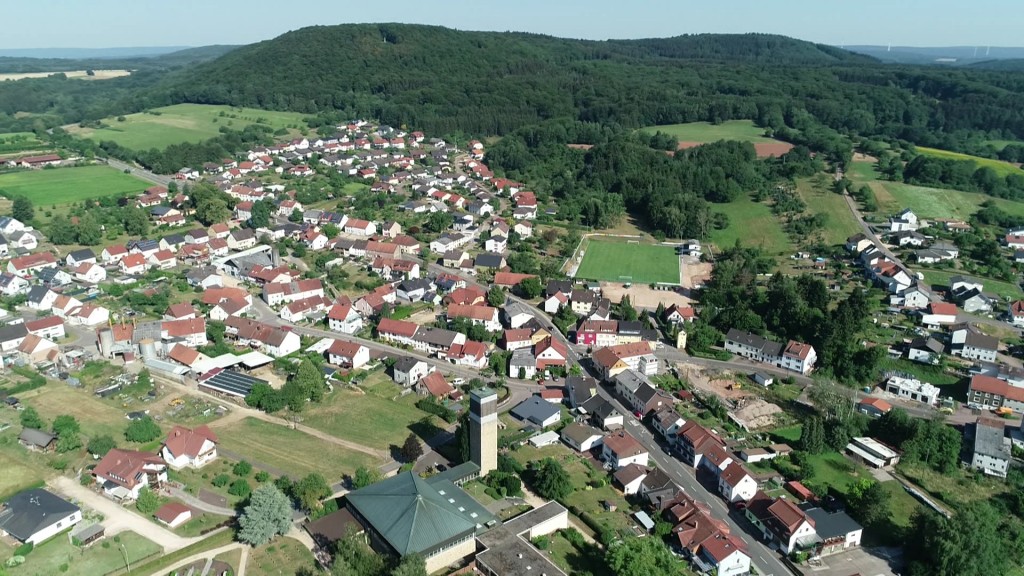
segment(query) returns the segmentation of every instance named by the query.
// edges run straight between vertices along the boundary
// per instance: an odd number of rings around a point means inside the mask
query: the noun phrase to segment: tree
[[[41,430],[45,428],[45,425],[42,419],[34,407],[28,406],[20,413],[20,423],[25,428],[32,428]]]
[[[55,434],[59,436],[78,434],[80,431],[80,426],[74,416],[64,414],[56,417],[52,425],[52,429]]]
[[[804,424],[799,441],[799,448],[809,454],[819,454],[823,452],[826,446],[824,425],[821,417],[816,416],[807,420]]]
[[[90,246],[98,245],[103,240],[102,226],[96,216],[91,212],[87,212],[79,217],[78,225],[76,227],[76,239],[79,244]]]
[[[523,280],[516,285],[517,294],[521,297],[525,299],[531,300],[540,296],[544,292],[544,287],[538,277],[530,277]]]
[[[336,543],[336,550],[335,561],[331,572],[333,576],[384,576],[386,568],[384,557],[374,552],[367,544],[365,540],[353,531],[352,531]]]
[[[67,433],[59,436],[56,445],[56,451],[59,453],[65,453],[77,450],[82,447],[82,441],[80,435],[77,433]]]
[[[238,520],[239,529],[237,535],[239,541],[254,546],[259,546],[268,542],[278,535],[286,534],[292,526],[292,510],[288,497],[273,484],[262,484],[251,493],[249,500]]]
[[[369,469],[364,466],[360,466],[356,470],[352,478],[352,484],[354,489],[363,488],[376,482],[380,479],[378,474],[376,472]]]
[[[236,478],[231,484],[228,490],[229,494],[243,498],[248,497],[251,493],[252,489],[247,480],[243,478]]]
[[[420,458],[423,454],[422,446],[415,434],[410,433],[401,448],[401,457],[407,462],[414,462]]]
[[[504,305],[506,297],[502,288],[494,284],[488,291],[486,297],[487,302],[491,307],[498,308],[502,307]]]
[[[910,574],[914,576],[983,576],[1007,573],[1008,562],[1007,545],[1002,533],[1003,523],[998,511],[985,501],[974,501],[960,507],[952,518],[948,519],[930,512],[919,512],[910,530],[911,540],[907,546]]]
[[[252,466],[249,462],[245,460],[241,460],[234,465],[232,470],[233,474],[239,477],[245,477],[249,475],[252,470]]]
[[[102,457],[103,456],[112,449],[116,447],[114,439],[108,435],[92,436],[87,445],[87,451],[91,454]]]
[[[24,196],[18,196],[14,198],[12,206],[12,214],[13,218],[22,222],[23,223],[29,223],[34,217],[34,209],[32,201],[28,198]]]
[[[303,213],[296,208],[291,211],[288,217],[289,221],[295,223],[302,222],[303,218]]]
[[[613,574],[617,576],[642,576],[679,574],[678,563],[660,539],[631,537],[608,546],[605,556],[606,561]]]
[[[52,219],[46,233],[47,238],[53,243],[59,245],[63,245],[74,244],[77,239],[77,230],[67,217],[59,216]]]
[[[538,495],[551,500],[560,500],[572,492],[574,488],[569,475],[562,465],[552,458],[548,457],[541,461],[533,471],[534,486]]]
[[[418,554],[411,554],[402,557],[397,565],[391,572],[391,576],[427,576],[424,558]]]
[[[149,516],[156,512],[156,511],[159,506],[159,500],[157,496],[152,490],[147,487],[145,487],[140,490],[139,496],[136,502],[136,507],[138,511],[144,515]]]
[[[268,200],[259,200],[253,204],[250,215],[249,225],[253,228],[264,228],[269,227],[271,216],[274,209],[273,204]]]
[[[150,219],[147,213],[140,208],[133,206],[123,207],[121,214],[123,225],[127,234],[131,236],[142,237],[146,235],[149,231]]]
[[[637,310],[632,306],[630,297],[628,295],[624,295],[618,305],[618,310],[620,318],[625,321],[633,321],[637,320],[639,316]]]
[[[149,370],[144,368],[139,373],[136,381],[137,385],[141,388],[150,388],[154,385]]]
[[[127,426],[124,434],[127,441],[138,443],[145,443],[153,441],[161,435],[161,431],[158,425],[147,415],[140,419],[134,420]]]
[[[889,504],[892,497],[890,492],[880,483],[876,481],[863,480],[853,486],[848,492],[847,499],[850,505],[851,512],[863,525],[872,526],[889,517]]]
[[[308,358],[303,358],[299,365],[293,380],[302,392],[303,398],[315,401],[321,400],[326,390],[325,378],[322,371]]]
[[[231,212],[226,201],[220,198],[211,196],[205,196],[197,202],[195,210],[195,218],[205,225],[209,226],[215,223],[226,221],[231,215]]]
[[[298,503],[301,508],[309,512],[312,512],[322,507],[322,500],[331,496],[332,490],[323,476],[318,473],[310,473],[292,486],[291,494]]]
[[[446,212],[433,212],[428,218],[423,227],[427,231],[435,233],[440,233],[450,228],[454,221],[454,217],[450,214]]]
[[[321,229],[322,233],[330,239],[336,238],[341,232],[340,228],[336,225],[332,223],[325,223]]]

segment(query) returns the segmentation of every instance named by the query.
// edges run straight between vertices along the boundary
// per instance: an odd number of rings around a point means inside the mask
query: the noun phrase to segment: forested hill
[[[813,65],[843,63],[877,63],[874,58],[830,46],[802,41],[783,36],[767,34],[700,34],[674,37],[633,40],[611,40],[606,43],[609,49],[617,53],[635,56],[651,56],[687,60],[711,60],[752,63],[756,62],[775,65],[783,64],[792,65],[800,64]]]

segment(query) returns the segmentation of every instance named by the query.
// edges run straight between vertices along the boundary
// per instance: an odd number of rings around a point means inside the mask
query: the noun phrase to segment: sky
[[[10,2],[0,10],[0,49],[27,48],[91,48],[244,44],[272,38],[285,32],[307,26],[362,22],[399,22],[441,25],[464,30],[526,31],[564,37],[596,39],[663,37],[694,33],[775,33],[832,45],[869,44],[911,46],[1024,46],[1024,13],[1017,0],[688,0],[449,0],[440,2],[425,0],[307,0],[295,3],[272,0],[34,0],[27,2]]]

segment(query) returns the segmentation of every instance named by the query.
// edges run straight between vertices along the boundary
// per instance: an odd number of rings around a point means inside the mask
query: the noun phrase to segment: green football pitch
[[[616,282],[628,282],[642,284],[659,283],[678,284],[680,279],[679,258],[673,247],[669,246],[598,240],[590,240],[585,250],[585,254],[576,274],[577,278],[583,279]]]

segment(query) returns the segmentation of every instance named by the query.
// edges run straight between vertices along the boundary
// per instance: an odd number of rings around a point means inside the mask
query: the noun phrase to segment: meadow
[[[17,171],[0,174],[0,194],[7,197],[26,196],[37,206],[55,206],[103,196],[135,194],[147,189],[151,184],[108,166],[95,165],[89,166]]]
[[[1016,174],[1024,176],[1024,170],[1004,161],[979,157],[945,150],[923,147],[917,147],[917,151],[924,155],[947,159],[960,160],[967,160],[975,162],[978,167],[987,167],[991,168],[998,174],[1003,177],[1009,174]]]
[[[270,111],[221,105],[180,104],[124,116],[122,121],[115,118],[102,119],[103,128],[85,128],[77,126],[65,127],[69,132],[77,136],[97,141],[113,141],[124,147],[137,150],[162,149],[170,145],[188,142],[200,142],[218,136],[221,126],[239,130],[253,124],[263,124],[275,129],[305,126],[304,115],[299,113]]]
[[[733,247],[738,239],[744,246],[761,248],[770,256],[788,256],[795,250],[794,246],[778,219],[772,212],[769,204],[754,202],[747,194],[727,204],[717,204],[712,207],[713,211],[725,214],[729,220],[729,225],[721,230],[712,230],[710,239],[720,251]]]
[[[28,132],[19,132],[17,133],[0,133],[0,155],[18,155],[47,148],[47,144],[39,140],[34,133]]]
[[[733,140],[748,141],[754,143],[773,143],[777,141],[764,135],[764,129],[756,126],[749,120],[734,120],[716,124],[706,122],[653,126],[640,129],[651,134],[659,132],[674,136],[681,142],[698,142],[705,143],[723,140]]]
[[[660,282],[674,284],[679,284],[679,259],[673,247],[647,244],[639,244],[591,239],[585,249],[585,254],[575,277],[583,279],[646,284]]]
[[[1022,290],[1017,284],[980,277],[976,277],[983,283],[985,292],[990,292],[997,295],[1002,298],[1006,299],[1015,300],[1020,298],[1022,294]],[[924,269],[923,268],[918,270],[923,274],[926,284],[932,286],[937,286],[948,289],[950,283],[949,279],[953,276],[961,274],[963,272],[942,270]]]
[[[844,244],[847,238],[861,231],[861,227],[848,205],[844,196],[835,193],[823,187],[815,185],[809,180],[800,180],[797,186],[797,191],[807,206],[807,212],[813,214],[825,213],[829,218],[822,233],[825,243],[829,245]]]
[[[982,203],[991,201],[1011,215],[1024,216],[1024,203],[997,198],[978,193],[963,192],[955,190],[931,188],[895,182],[883,182],[882,187],[892,196],[893,204],[887,205],[886,200],[879,195],[879,208],[891,212],[910,207],[920,218],[953,218],[966,220],[977,211]]]

